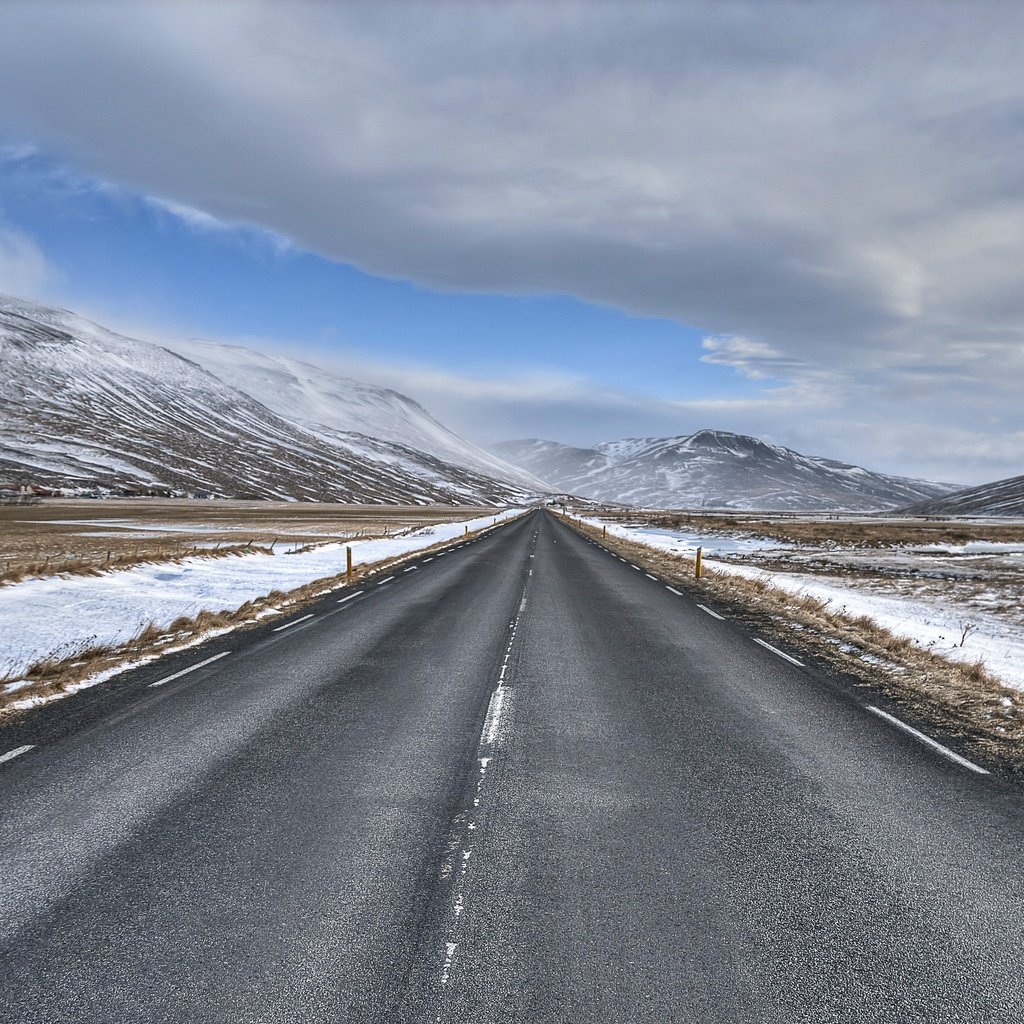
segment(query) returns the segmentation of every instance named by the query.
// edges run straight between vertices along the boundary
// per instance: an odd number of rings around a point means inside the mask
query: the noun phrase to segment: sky
[[[582,445],[624,436],[686,434],[705,427],[742,432],[874,469],[969,484],[1024,473],[1024,170],[1024,4],[991,2],[707,2],[469,3],[62,2],[0,3],[0,291],[60,304],[152,341],[194,336],[301,354],[411,394],[453,427],[480,442],[539,436]]]

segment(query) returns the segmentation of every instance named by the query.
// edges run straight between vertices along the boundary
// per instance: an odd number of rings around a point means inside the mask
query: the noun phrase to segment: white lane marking
[[[0,763],[2,763],[13,759],[35,748],[35,745],[31,744],[27,744],[13,749],[0,756]]]
[[[634,564],[630,563],[631,567],[635,569],[634,570],[638,571],[642,571],[640,567]]]
[[[672,593],[678,596],[684,596],[681,592],[670,586],[666,585],[666,589]]]
[[[424,563],[428,563],[434,560],[432,555],[432,557],[424,559]]]
[[[489,703],[482,732],[482,743],[491,747],[495,741],[500,723],[505,697],[505,687],[500,684],[492,693]],[[502,679],[504,676],[504,669],[502,669]]]
[[[894,716],[875,706],[868,705],[867,710],[883,718],[891,723],[937,751],[949,759],[978,774],[990,774],[989,771],[972,762],[958,754]]]
[[[657,577],[648,573],[643,574],[649,579],[657,581]]]
[[[467,907],[466,881],[470,862],[475,850],[475,833],[478,827],[477,814],[485,794],[485,782],[489,765],[495,760],[503,719],[507,729],[509,715],[514,705],[514,696],[505,679],[519,621],[527,602],[526,590],[524,586],[518,614],[510,621],[507,648],[502,660],[499,677],[490,697],[478,744],[478,777],[471,804],[453,818],[448,840],[444,849],[439,878],[451,886],[448,897],[450,914],[446,929],[445,955],[440,971],[440,984],[445,987],[448,983],[461,929],[460,920]]]
[[[434,557],[440,558],[438,557],[443,557],[448,553],[446,552],[437,553],[439,554]]]
[[[224,651],[171,675],[150,684],[149,688],[158,687],[187,674],[199,669],[232,653],[231,651]]]
[[[271,631],[282,631],[290,628],[302,622],[313,618],[315,614],[311,613],[307,615],[294,620],[281,626],[275,628]]]
[[[446,955],[441,974],[440,982],[442,986],[447,985],[454,957],[457,947],[457,943],[446,942]]]
[[[342,604],[355,598],[363,593],[363,591],[359,591],[351,594],[343,598],[338,600],[337,603]]]
[[[754,642],[787,661],[799,667],[805,667],[803,663],[780,650],[774,647],[770,644],[758,638],[753,638]]]
[[[713,610],[702,604],[697,604],[697,607],[709,615],[716,619],[725,621],[724,620],[725,617],[719,614]]]
[[[411,567],[404,569],[403,572],[405,572],[414,571],[418,569],[418,566],[411,566]]]
[[[376,585],[380,586],[385,584],[394,580],[395,578],[394,576],[390,576],[383,580],[379,581]]]

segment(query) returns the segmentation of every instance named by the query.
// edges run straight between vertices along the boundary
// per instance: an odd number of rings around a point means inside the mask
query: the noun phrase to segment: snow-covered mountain
[[[295,421],[332,441],[340,433],[356,433],[409,447],[454,465],[518,484],[530,490],[545,490],[543,482],[453,432],[437,420],[416,401],[396,391],[354,380],[325,368],[282,355],[264,353],[244,347],[194,340],[169,342],[170,349],[194,361],[232,387],[243,392],[277,414]]]
[[[225,496],[365,502],[499,504],[522,500],[533,489],[396,442],[330,428],[314,428],[276,412],[190,360],[159,346],[119,335],[71,313],[0,296],[0,477],[54,486],[100,486],[208,492]],[[292,416],[306,411],[296,399]]]
[[[788,511],[877,511],[952,492],[956,486],[880,474],[833,460],[809,456],[752,437],[720,431],[703,430],[686,437],[624,439],[599,444],[591,448],[576,448],[550,441],[532,439],[503,442],[494,447],[499,454],[567,492],[609,502],[665,508],[709,508]]]
[[[937,516],[1024,517],[1024,475],[956,491],[946,496],[914,504],[899,511],[914,515]]]

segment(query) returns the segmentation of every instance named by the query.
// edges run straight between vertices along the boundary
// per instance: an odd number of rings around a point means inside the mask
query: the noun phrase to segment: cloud
[[[0,292],[18,296],[31,296],[44,294],[53,282],[55,275],[38,244],[26,233],[0,223]]]
[[[245,223],[229,223],[192,206],[154,196],[144,196],[142,201],[159,214],[167,216],[182,224],[195,234],[229,236],[238,241],[255,243],[260,246],[267,246],[278,257],[292,254],[295,250],[290,240],[279,234],[261,226]]]
[[[180,221],[190,228],[200,233],[215,232],[221,232],[229,230],[229,226],[222,221],[203,211],[185,204],[150,196],[146,200],[151,207]]]
[[[758,380],[784,381],[760,406],[762,431],[801,432],[785,420],[794,403],[820,417],[811,433],[824,438],[836,423],[851,452],[850,432],[869,415],[893,437],[938,438],[953,428],[981,461],[1024,427],[1016,384],[1024,367],[1024,197],[1019,186],[1019,143],[1024,97],[1018,53],[1024,10],[1018,3],[953,4],[799,3],[439,3],[425,4],[6,4],[0,43],[0,122],[12,135],[59,147],[91,170],[217,222],[257,224],[306,248],[378,273],[438,288],[514,293],[563,292],[644,315],[671,317],[709,332],[703,358]]]
[[[699,358],[703,362],[731,367],[747,378],[756,379],[791,377],[808,369],[807,362],[788,357],[774,349],[765,342],[737,336],[708,336],[702,340],[702,346],[706,353]]]

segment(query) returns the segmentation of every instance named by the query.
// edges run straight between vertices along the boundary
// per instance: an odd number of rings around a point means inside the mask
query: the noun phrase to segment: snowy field
[[[920,646],[965,664],[980,661],[1008,686],[1024,690],[1024,612],[1020,600],[1024,578],[1024,543],[909,544],[870,550],[844,548],[840,542],[825,547],[793,546],[766,538],[627,525],[598,518],[586,518],[582,521],[617,536],[686,558],[693,558],[698,546],[702,546],[706,566],[722,572],[762,579],[783,590],[827,601],[829,609],[852,617],[866,615],[893,634],[909,637]]]
[[[193,617],[201,611],[232,610],[274,591],[289,592],[312,582],[346,571],[346,546],[351,547],[355,566],[393,559],[462,536],[467,527],[473,532],[520,514],[524,510],[514,509],[478,518],[430,525],[393,537],[322,545],[311,550],[270,555],[258,553],[209,559],[195,556],[178,562],[151,563],[95,576],[53,576],[0,587],[0,679],[16,680],[33,663],[45,657],[67,657],[89,645],[118,645],[129,641],[150,623],[164,629],[179,617]]]

